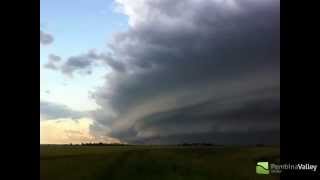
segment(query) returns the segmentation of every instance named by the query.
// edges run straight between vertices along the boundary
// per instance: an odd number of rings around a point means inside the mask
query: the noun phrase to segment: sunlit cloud
[[[106,136],[101,136],[99,137],[91,135],[89,131],[89,128],[92,123],[92,120],[87,118],[82,118],[75,121],[72,119],[58,119],[47,121],[40,121],[40,144],[67,144],[71,143],[76,144],[94,142],[115,143],[119,143],[120,141],[114,138]]]

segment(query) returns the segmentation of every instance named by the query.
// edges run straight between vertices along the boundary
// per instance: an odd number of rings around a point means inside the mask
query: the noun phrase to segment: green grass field
[[[99,146],[95,147],[79,146],[40,146],[40,174],[41,180],[227,180],[280,179],[278,175],[257,175],[255,171],[256,162],[260,160],[266,160],[274,162],[279,161],[280,152],[278,147],[225,147],[221,148],[207,147],[200,147],[196,148],[188,147],[166,146]]]

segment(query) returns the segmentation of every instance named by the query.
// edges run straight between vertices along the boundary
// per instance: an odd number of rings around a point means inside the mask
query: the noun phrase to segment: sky
[[[205,142],[221,144],[244,144],[261,143],[270,144],[279,143],[280,133],[280,0],[150,0],[71,0],[67,1],[57,0],[41,0],[40,31],[40,143],[50,144],[92,142],[114,142],[148,144],[163,144]]]

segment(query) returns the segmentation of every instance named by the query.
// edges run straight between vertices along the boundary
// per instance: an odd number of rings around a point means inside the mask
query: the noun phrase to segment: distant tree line
[[[82,143],[79,145],[84,146],[123,146],[127,144],[115,143],[105,143],[99,142],[97,143]]]
[[[182,146],[218,146],[216,144],[208,143],[183,143],[178,145]]]
[[[206,143],[183,143],[181,144],[177,144],[180,146],[224,146],[220,144]],[[252,146],[259,147],[264,147],[267,145],[259,143]],[[251,146],[253,145],[248,145]]]
[[[134,144],[130,144],[114,143],[104,143],[100,142],[94,143],[89,142],[89,143],[73,144],[71,143],[68,145],[73,146],[134,146]],[[177,146],[218,146],[217,144],[209,143],[184,143],[180,144],[174,144]]]

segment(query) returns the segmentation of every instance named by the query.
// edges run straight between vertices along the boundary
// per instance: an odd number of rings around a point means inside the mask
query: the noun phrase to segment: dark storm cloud
[[[112,51],[112,58],[126,65],[126,73],[112,73],[107,75],[105,84],[92,95],[101,108],[94,113],[95,122],[91,127],[92,134],[108,133],[112,136],[128,142],[143,142],[169,143],[171,139],[179,143],[190,141],[222,142],[226,139],[225,143],[249,143],[260,142],[268,136],[272,137],[267,143],[277,143],[279,138],[280,118],[280,49],[279,0],[264,0],[260,1],[244,0],[225,1],[211,0],[193,1],[195,0],[179,1],[162,0],[134,2],[125,0],[119,0],[129,16],[131,25],[128,31],[116,34],[109,46]],[[237,137],[232,140],[233,135]]]
[[[188,138],[182,138],[185,136],[192,139],[189,140],[201,142],[204,134],[214,137],[216,135],[227,134],[253,134],[258,133],[268,135],[269,132],[279,132],[280,108],[279,96],[278,98],[275,92],[264,97],[258,98],[253,98],[232,96],[227,98],[208,100],[204,102],[163,112],[160,112],[149,115],[137,120],[131,127],[121,131],[115,131],[110,135],[133,142],[140,142],[144,139],[155,140],[159,141],[163,138],[168,140],[172,136],[181,137],[180,141],[188,142]],[[205,142],[223,143],[222,139],[215,138],[211,139],[207,138]],[[263,96],[261,91],[256,92],[252,92],[252,94],[257,93],[256,96]]]
[[[40,30],[40,44],[44,45],[48,45],[52,43],[54,40],[53,36],[51,34],[43,32],[44,31]]]
[[[50,102],[44,101],[40,101],[40,116],[42,120],[48,120],[62,118],[70,118],[75,119],[88,116],[88,112],[77,111],[73,110],[68,107],[64,105]]]

